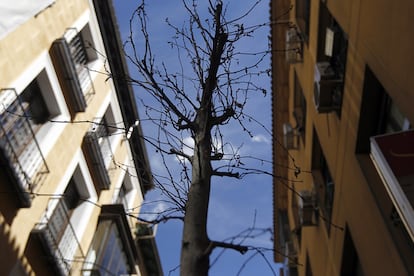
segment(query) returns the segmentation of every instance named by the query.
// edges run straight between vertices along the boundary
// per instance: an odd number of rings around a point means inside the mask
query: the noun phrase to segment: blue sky
[[[238,180],[213,178],[208,227],[209,237],[215,240],[224,240],[235,235],[251,226],[255,219],[255,226],[261,228],[271,228],[273,224],[272,219],[272,180],[270,176],[260,175],[254,175]],[[149,18],[149,24],[152,29],[151,40],[157,59],[164,61],[169,64],[173,63],[170,50],[167,42],[172,34],[165,24],[166,16],[173,22],[181,22],[185,17],[184,11],[179,0],[170,1],[153,0],[147,1]],[[266,262],[258,255],[251,259],[252,253],[247,253],[243,256],[236,252],[227,249],[217,260],[210,270],[210,275],[237,275],[238,271],[243,268],[241,275],[273,275]],[[239,126],[227,126],[223,131],[227,139],[235,147],[241,146],[241,155],[252,155],[267,160],[271,160],[271,134],[256,124],[250,123],[248,127],[253,131],[254,137],[250,137],[241,131]],[[165,275],[179,265],[182,222],[170,221],[159,225],[157,235],[157,243]],[[267,75],[259,77],[257,81],[269,91],[265,98],[261,93],[250,96],[246,112],[254,117],[271,131],[270,79]],[[114,0],[121,33],[124,40],[129,31],[129,18],[139,1]],[[264,28],[260,35],[242,45],[245,50],[257,51],[266,49],[268,42],[269,29]],[[269,18],[269,1],[263,1],[244,24],[265,23]],[[230,16],[237,16],[243,14],[256,1],[230,1],[228,8]],[[252,240],[246,240],[245,244],[270,248],[274,245],[271,240],[271,235],[267,234]],[[153,171],[157,172],[162,169],[159,162],[159,158],[151,147],[147,146],[148,153]],[[146,118],[139,103],[139,99],[147,100],[141,91],[137,88],[136,93],[141,119]],[[147,201],[158,200],[160,196],[159,192],[154,191],[147,194]],[[273,252],[267,252],[266,257],[276,272],[278,266],[273,263]],[[260,164],[250,163],[271,172],[271,165],[267,163]],[[151,128],[143,123],[144,134],[151,134]],[[221,250],[216,250],[210,258],[213,262]],[[270,67],[270,58],[263,63],[263,67]],[[179,268],[170,274],[179,275]],[[130,66],[130,73],[134,75],[134,68]],[[163,208],[156,204],[151,208]],[[242,267],[247,260],[247,265]],[[171,164],[172,168],[177,164]]]

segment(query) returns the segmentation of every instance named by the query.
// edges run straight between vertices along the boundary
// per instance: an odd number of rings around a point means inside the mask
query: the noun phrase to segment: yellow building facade
[[[413,208],[414,166],[414,136],[413,132],[414,110],[411,106],[414,102],[412,69],[414,38],[413,33],[414,19],[410,14],[414,9],[414,3],[410,1],[395,1],[271,0],[273,93],[274,209],[275,243],[275,261],[286,263],[285,275],[414,275],[414,212]]]
[[[2,275],[91,275],[111,273],[116,274],[158,275],[162,273],[151,226],[140,224],[132,217],[138,214],[146,191],[152,188],[151,174],[132,89],[125,80],[128,73],[121,46],[115,17],[111,1],[89,1],[85,0],[63,1],[42,0],[35,3],[3,3],[0,33],[0,125],[0,225],[0,266]],[[147,264],[144,258],[154,258]]]

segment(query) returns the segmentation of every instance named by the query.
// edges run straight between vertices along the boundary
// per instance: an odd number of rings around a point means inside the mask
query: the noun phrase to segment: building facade
[[[414,275],[414,193],[414,133],[413,129],[414,115],[414,99],[412,70],[414,38],[414,19],[410,14],[414,9],[414,3],[409,1],[388,1],[272,0],[271,4],[272,40],[274,164],[274,197],[275,261],[286,263],[285,275]]]
[[[8,0],[1,3],[0,52],[0,158],[0,266],[2,275],[118,275],[122,274],[153,275],[163,275],[151,225],[139,224],[134,217],[138,215],[146,191],[152,188],[152,179],[132,88],[125,80],[128,73],[111,1],[78,0],[70,1],[57,0],[25,1],[18,4]]]

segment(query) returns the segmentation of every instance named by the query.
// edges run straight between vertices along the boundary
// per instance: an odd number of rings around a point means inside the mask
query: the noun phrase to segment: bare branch
[[[247,246],[242,246],[244,245],[230,243],[215,241],[210,241],[210,243],[204,254],[206,255],[210,255],[213,250],[218,247],[227,249],[231,249],[237,251],[242,255],[246,253],[249,249]]]
[[[216,176],[225,177],[230,177],[238,179],[240,179],[240,175],[237,171],[236,173],[232,172],[213,171],[212,175]]]

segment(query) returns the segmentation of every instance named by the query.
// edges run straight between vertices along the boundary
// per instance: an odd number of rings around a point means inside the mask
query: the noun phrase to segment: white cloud
[[[269,139],[265,136],[261,134],[257,135],[256,135],[251,138],[252,141],[258,143],[263,143],[270,144],[270,139]]]
[[[141,215],[145,220],[152,221],[157,219],[159,215],[160,214],[161,214],[168,208],[167,204],[163,201],[155,200],[152,203],[151,199],[147,204],[144,204],[142,209],[141,211]]]

